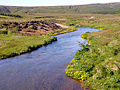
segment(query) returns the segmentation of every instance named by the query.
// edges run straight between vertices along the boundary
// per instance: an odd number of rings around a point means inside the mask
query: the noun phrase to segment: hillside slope
[[[10,13],[8,12],[15,13],[59,13],[74,14],[119,14],[120,12],[120,4],[118,1],[117,3],[113,3],[101,4],[94,4],[82,5],[66,6],[46,6],[42,7],[44,6],[38,7],[25,7],[9,6],[0,6],[0,12],[6,12]]]
[[[0,6],[0,12],[4,12],[8,13],[12,12],[5,6]]]

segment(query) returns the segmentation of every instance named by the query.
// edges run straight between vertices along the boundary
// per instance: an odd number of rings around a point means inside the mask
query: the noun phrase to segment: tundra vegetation
[[[106,89],[104,90],[111,89],[120,89],[120,48],[120,16],[118,15],[80,15],[80,18],[75,19],[71,19],[73,20],[69,23],[67,21],[66,24],[71,25],[83,27],[90,27],[99,29],[102,31],[90,33],[88,32],[80,36],[84,39],[88,40],[88,44],[86,46],[82,45],[84,47],[80,50],[78,50],[74,57],[72,61],[67,67],[66,71],[66,75],[75,79],[79,80],[83,80],[84,82],[83,86],[89,87],[91,89]]]
[[[76,30],[76,26],[83,27],[90,27],[99,29],[102,31],[90,33],[88,32],[82,35],[81,37],[88,40],[88,44],[86,46],[82,45],[84,47],[80,50],[78,50],[74,57],[72,61],[67,67],[66,71],[66,75],[72,78],[79,80],[83,80],[84,82],[83,86],[89,87],[91,89],[120,89],[120,57],[119,59],[120,51],[120,15],[118,14],[66,14],[45,14],[34,13],[30,14],[20,14],[21,18],[6,16],[5,15],[1,15],[0,24],[0,59],[6,58],[12,56],[17,55],[37,49],[37,48],[50,43],[55,40],[57,39],[55,38],[50,38],[50,36],[54,36],[55,35],[73,31]],[[59,23],[64,25],[71,26],[70,28],[62,28],[56,25],[55,23]]]
[[[52,43],[52,42],[57,40],[57,38],[55,37],[50,37],[59,34],[60,34],[77,30],[75,27],[65,28],[56,25],[56,22],[58,21],[51,19],[54,17],[48,16],[40,16],[45,18],[40,18],[34,19],[37,17],[39,17],[39,15],[30,15],[24,14],[20,15],[8,13],[0,13],[0,46],[0,59],[3,59],[14,56],[29,52],[30,52],[37,49],[42,46]]]
[[[41,7],[43,6],[39,7],[22,7],[18,6],[20,7],[10,6],[0,6],[0,12],[15,13],[31,13],[29,14],[34,13],[55,13],[55,14],[57,13],[62,14],[60,13],[65,14],[120,14],[120,7],[119,9],[120,3],[118,2],[114,3],[110,3],[100,4],[93,4],[83,5],[79,5],[63,6],[49,6],[43,7],[45,6]]]

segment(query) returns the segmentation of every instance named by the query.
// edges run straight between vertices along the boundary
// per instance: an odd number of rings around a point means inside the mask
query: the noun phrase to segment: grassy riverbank
[[[0,59],[2,59],[18,55],[28,52],[30,52],[37,49],[42,46],[52,43],[52,41],[56,41],[58,39],[54,37],[52,38],[51,38],[48,36],[27,36],[18,34],[14,34],[8,35],[1,34],[0,37]]]
[[[81,20],[73,20],[73,22],[71,23],[66,23],[68,24],[78,26],[86,26],[101,29],[102,31],[90,33],[85,33],[87,34],[82,35],[82,39],[83,38],[88,40],[88,45],[84,46],[83,49],[79,50],[78,51],[74,57],[72,61],[68,66],[66,70],[66,75],[73,78],[84,81],[84,86],[88,86],[91,89],[106,89],[104,90],[111,89],[120,89],[120,57],[119,59],[120,51],[120,20],[119,15],[92,15],[90,16],[94,18],[91,18],[91,20],[89,15],[85,17],[88,17],[88,19],[84,18],[84,16],[82,16]]]
[[[66,33],[72,32],[77,30],[79,29],[73,26],[70,26],[72,27],[60,29],[55,31],[50,32],[48,35],[53,36]]]
[[[57,40],[57,38],[55,37],[51,37],[53,38],[49,37],[52,36],[65,33],[70,32],[76,30],[76,28],[74,29],[73,27],[72,29],[70,28],[66,29],[63,29],[57,30],[52,33],[48,33],[47,35],[47,33],[39,36],[33,35],[32,36],[26,35],[22,35],[18,33],[17,35],[17,33],[13,33],[10,31],[5,30],[1,30],[0,39],[0,59],[4,59],[10,57],[17,56],[15,55],[20,55],[24,53],[30,52],[39,48],[45,45],[52,43],[52,42]]]
[[[69,32],[71,32],[78,29],[76,27],[64,28],[61,27],[56,25],[54,21],[52,19],[46,20],[46,18],[41,20],[42,19],[31,19],[35,17],[33,16],[31,17],[30,18],[28,14],[28,19],[26,15],[22,15],[24,16],[20,18],[22,19],[16,18],[9,18],[10,16],[5,17],[7,18],[2,18],[0,21],[0,59],[3,59],[11,57],[18,55],[20,55],[24,53],[30,52],[37,49],[42,46],[52,43],[52,42],[57,40],[57,38],[53,37],[52,38],[49,36],[52,36]],[[8,15],[7,13],[6,15]]]
[[[102,30],[102,31],[91,33],[87,33],[83,35],[82,34],[82,38],[87,39],[89,44],[87,46],[83,46],[83,49],[79,50],[76,54],[72,61],[68,66],[66,70],[66,75],[73,78],[84,81],[84,86],[88,86],[91,89],[119,89],[120,87],[120,75],[119,77],[120,71],[120,62],[119,58],[120,52],[120,15],[91,15],[93,14],[87,15],[56,15],[50,15],[55,17],[57,17],[53,19],[49,18],[39,19],[34,19],[34,17],[40,16],[36,14],[35,16],[33,15],[28,15],[28,19],[27,16],[23,15],[21,19],[12,19],[14,18],[8,20],[7,17],[0,20],[0,22],[5,22],[4,25],[1,25],[0,30],[0,59],[6,58],[24,53],[29,52],[38,48],[44,45],[46,45],[50,43],[55,40],[57,39],[55,38],[50,38],[50,35],[51,36],[64,33],[69,32],[76,30],[76,28],[74,27],[64,29],[56,26],[55,23],[58,23],[71,26],[89,27],[96,28]],[[24,32],[26,33],[21,33],[21,29]],[[9,24],[6,24],[6,22],[10,22]],[[39,31],[39,35],[37,35],[38,30]],[[38,28],[37,26],[43,26]]]

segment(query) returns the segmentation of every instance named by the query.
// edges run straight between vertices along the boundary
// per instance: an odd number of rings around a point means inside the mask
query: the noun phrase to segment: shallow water
[[[70,62],[77,51],[77,50],[81,48],[79,47],[78,42],[82,42],[80,43],[87,42],[81,38],[81,34],[82,34],[89,31],[90,32],[100,31],[98,29],[94,29],[87,27],[79,27],[79,30],[77,31],[72,32],[59,35],[55,36],[58,38],[58,41],[54,42],[53,43],[46,46],[42,47],[37,50],[30,53],[24,54],[20,56],[13,57],[5,60],[0,61],[0,90],[86,90],[80,86],[80,84],[69,78],[65,75],[65,70],[67,66],[68,62],[69,64]]]

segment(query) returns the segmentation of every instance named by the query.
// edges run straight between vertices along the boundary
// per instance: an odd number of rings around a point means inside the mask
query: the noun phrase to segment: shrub
[[[37,26],[32,25],[34,26],[30,27],[30,29],[37,30]]]
[[[0,34],[8,34],[8,31],[5,29],[0,29]]]
[[[20,31],[22,30],[18,27],[14,27],[13,29],[12,27],[12,30],[16,31]]]

